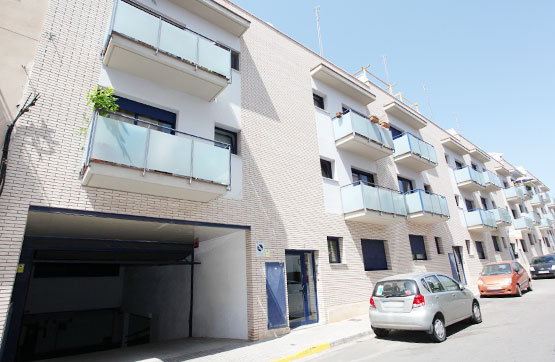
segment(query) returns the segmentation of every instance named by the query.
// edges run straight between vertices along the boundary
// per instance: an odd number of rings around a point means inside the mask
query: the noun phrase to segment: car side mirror
[[[466,289],[465,288],[465,286],[461,283],[459,283],[459,288],[462,290]]]

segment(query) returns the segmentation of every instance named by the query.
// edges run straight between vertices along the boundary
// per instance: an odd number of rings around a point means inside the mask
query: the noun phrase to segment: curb
[[[272,362],[287,362],[310,356],[321,352],[328,349],[334,348],[343,344],[345,344],[374,333],[370,330],[363,332],[359,333],[340,339],[330,342],[326,342],[308,347],[294,354],[287,356],[271,361]]]

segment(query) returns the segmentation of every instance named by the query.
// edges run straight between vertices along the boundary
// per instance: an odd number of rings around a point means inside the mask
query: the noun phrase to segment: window
[[[327,237],[328,250],[329,258],[329,263],[341,263],[340,244],[340,238],[336,237]]]
[[[463,166],[463,163],[460,162],[455,160],[455,165],[457,169],[460,168],[464,167]]]
[[[501,251],[498,243],[498,239],[497,236],[492,235],[492,239],[495,251],[499,252]]]
[[[550,247],[550,245],[549,241],[547,237],[544,237],[544,241],[547,247]]]
[[[322,177],[330,179],[333,179],[332,167],[332,163],[330,161],[322,159],[320,159],[321,171]]]
[[[446,291],[460,291],[460,289],[459,284],[452,279],[446,276],[442,275],[437,275],[437,277],[443,286]]]
[[[511,213],[512,211],[513,218],[516,218],[514,219],[518,218],[516,210],[511,208]]]
[[[449,156],[446,154],[444,154],[446,163],[449,164]]]
[[[502,245],[503,243],[503,248],[507,249],[507,246],[506,241],[504,237],[501,237]]]
[[[529,251],[528,250],[524,239],[520,239],[522,250],[525,252]]]
[[[407,192],[413,190],[413,186],[412,181],[405,178],[401,177],[398,176],[398,181],[399,189],[401,193]]]
[[[520,204],[518,205],[521,213],[527,212],[524,210],[526,210],[522,204]]]
[[[443,251],[441,239],[440,237],[434,237],[436,246],[437,254],[443,254]]]
[[[231,50],[231,68],[238,71],[240,70],[239,63],[239,52],[235,51],[236,50]]]
[[[431,187],[430,185],[424,184],[424,191],[431,193],[432,192]]]
[[[120,121],[137,125],[143,127],[170,134],[175,134],[176,114],[171,112],[167,111],[141,103],[117,96],[118,111],[114,115],[110,115],[110,118],[118,119]]]
[[[457,207],[461,206],[460,205],[460,197],[457,195],[455,195],[455,199]]]
[[[392,126],[389,127],[391,128],[389,128],[392,135],[392,138],[396,138],[396,137],[401,135],[403,132],[400,130]]]
[[[529,242],[530,240],[530,245],[534,245],[535,244],[534,241],[532,234],[528,234]]]
[[[476,164],[472,163],[471,164],[472,169],[475,169],[473,170],[478,171],[478,168]]]
[[[504,188],[509,188],[509,184],[505,181],[503,181]]]
[[[514,255],[515,258],[518,258],[518,254],[516,250],[516,245],[514,243],[510,243],[511,250],[513,255]]]
[[[481,259],[486,259],[486,256],[484,251],[482,242],[480,241],[475,241],[476,251],[477,249],[477,254],[480,260]]]
[[[488,210],[487,200],[485,198],[481,197],[480,200],[481,198],[481,202],[483,209],[484,210]]]
[[[353,183],[360,181],[364,183],[372,185],[375,184],[374,177],[374,175],[370,173],[362,171],[352,168],[351,170]]]
[[[495,201],[492,200],[491,204],[492,202],[492,208],[495,209],[497,208]]]
[[[473,201],[466,199],[465,200],[465,204],[467,211],[475,210],[474,209],[474,205]]]
[[[433,293],[443,292],[444,288],[437,277],[433,275],[432,275],[425,278],[427,284],[429,288],[432,292]]]
[[[365,271],[386,270],[388,269],[388,265],[385,250],[385,242],[382,240],[378,240],[362,239],[361,242],[363,258],[364,267]]]
[[[409,235],[409,238],[411,250],[413,258],[413,260],[427,260],[427,255],[425,246],[424,237],[420,235]]]
[[[214,137],[216,141],[226,144],[230,145],[230,149],[232,154],[237,154],[237,133],[216,127],[215,130],[215,135]]]
[[[470,242],[470,240],[465,240],[466,248],[467,248],[467,252],[470,256],[471,255]]]
[[[314,106],[319,108],[321,109],[325,109],[324,100],[324,98],[323,97],[318,95],[314,93],[313,94],[313,98]]]

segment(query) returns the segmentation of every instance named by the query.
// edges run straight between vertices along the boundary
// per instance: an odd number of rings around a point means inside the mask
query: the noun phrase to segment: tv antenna
[[[320,6],[318,5],[316,6],[315,7],[316,20],[317,28],[318,39],[319,47],[319,54],[322,58],[323,56],[323,49],[321,36],[320,25],[320,18],[319,16]]]

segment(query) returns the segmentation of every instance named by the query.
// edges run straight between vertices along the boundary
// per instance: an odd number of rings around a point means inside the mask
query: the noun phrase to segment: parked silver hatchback
[[[468,319],[475,323],[481,323],[482,319],[479,303],[470,290],[446,275],[435,273],[403,274],[384,278],[376,284],[370,301],[369,315],[372,328],[378,338],[388,336],[390,330],[407,330],[426,331],[435,342],[443,342],[446,338],[446,327],[457,322]]]

